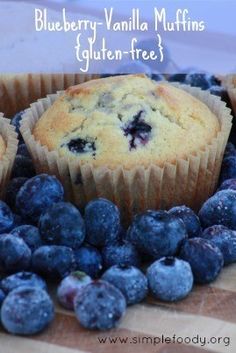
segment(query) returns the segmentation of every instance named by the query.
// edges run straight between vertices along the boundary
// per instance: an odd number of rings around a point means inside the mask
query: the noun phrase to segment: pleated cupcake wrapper
[[[71,160],[65,157],[60,157],[57,151],[48,151],[47,147],[41,145],[34,137],[32,133],[34,126],[43,113],[63,92],[51,95],[34,103],[25,112],[21,126],[21,132],[31,154],[38,173],[47,173],[55,175],[60,179],[64,186],[67,199],[82,207],[90,200],[97,197],[103,197],[115,202],[120,209],[123,220],[127,225],[133,215],[148,209],[167,209],[175,205],[186,204],[197,211],[201,205],[214,191],[217,185],[223,155],[230,131],[232,117],[229,110],[219,98],[197,88],[175,84],[205,103],[218,118],[220,125],[220,130],[215,138],[201,150],[197,151],[185,159],[178,159],[173,163],[165,163],[162,167],[157,165],[150,165],[147,169],[140,165],[130,170],[125,169],[121,166],[113,170],[106,166],[100,167],[95,167],[91,164],[82,164],[77,160]]]
[[[222,79],[222,83],[224,87],[225,87],[228,93],[231,103],[235,116],[236,114],[236,74],[234,75],[230,75],[226,76]]]
[[[10,125],[10,120],[5,118],[4,119],[4,114],[0,113],[0,133],[6,145],[6,150],[1,160],[0,161],[0,199],[4,198],[6,187],[10,177],[13,165],[17,151],[18,145],[18,138],[14,126]]]
[[[19,74],[13,75],[0,75],[0,111],[4,112],[6,117],[12,117],[18,112],[27,108],[38,99],[44,97],[48,94],[54,93],[60,90],[63,90],[73,85],[79,84],[97,77],[97,75],[79,74]]]

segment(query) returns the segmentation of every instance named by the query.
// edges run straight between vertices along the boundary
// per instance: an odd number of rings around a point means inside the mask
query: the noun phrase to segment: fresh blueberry
[[[174,82],[185,83],[186,74],[182,73],[175,73],[177,74],[173,74],[169,76],[168,81],[170,82]]]
[[[47,286],[46,283],[41,277],[34,273],[30,272],[20,272],[13,274],[3,279],[2,280],[0,284],[1,289],[7,294],[18,287],[23,286],[31,286],[38,287],[42,289],[47,290]]]
[[[148,290],[147,278],[138,268],[131,266],[115,266],[117,265],[111,267],[103,274],[102,279],[112,284],[120,290],[124,296],[128,305],[136,304],[140,302],[147,296]]]
[[[113,244],[108,245],[104,247],[102,253],[104,264],[105,267],[108,268],[114,265],[125,266],[134,266],[138,267],[140,264],[140,256],[134,245],[129,242],[124,240],[120,240]]]
[[[204,284],[214,281],[220,272],[223,266],[224,261],[223,256],[221,252],[218,247],[213,244],[212,242],[202,238],[193,238],[191,239],[185,240],[181,248],[179,256],[182,259],[186,261],[190,264],[194,277],[194,281],[197,283]]]
[[[28,269],[30,265],[31,261],[31,250],[23,240],[23,239],[11,234],[0,234],[0,266],[4,271],[9,272],[19,271]]]
[[[78,248],[83,242],[85,237],[85,228],[84,221],[78,209],[69,202],[60,202],[54,204],[41,214],[39,221],[39,225],[40,233],[44,242],[48,244],[64,245],[70,247],[74,249]]]
[[[40,174],[26,181],[17,194],[16,199],[16,208],[20,214],[26,217],[32,221],[37,222],[41,214],[46,208],[51,206],[55,203],[63,201],[64,196],[64,192],[63,188],[61,184],[56,177],[45,174]]]
[[[143,51],[150,52],[154,52],[157,58],[156,60],[147,60],[141,59],[144,63],[150,67],[152,71],[165,72],[167,72],[167,68],[169,63],[171,59],[170,57],[170,53],[166,46],[163,46],[162,50],[163,52],[163,56],[166,60],[160,61],[160,52],[158,46],[158,42],[156,38],[147,38],[149,39],[144,39],[140,41],[135,45],[135,49],[139,49]]]
[[[218,247],[221,251],[223,255],[224,259],[224,264],[227,265],[236,261],[236,231],[231,230],[224,226],[220,225],[215,225],[205,229],[201,237],[210,241]]]
[[[5,202],[1,201],[0,202],[0,234],[4,233],[12,229],[12,227],[14,223],[14,218],[13,214],[8,206]]]
[[[179,218],[184,222],[187,232],[189,238],[199,236],[201,233],[201,226],[200,221],[198,217],[194,212],[193,210],[188,207],[184,206],[176,206],[169,211],[169,214],[173,215]]]
[[[152,81],[153,80],[157,82],[161,81],[165,81],[165,77],[161,74],[157,72],[152,72],[152,76],[151,74]]]
[[[211,76],[201,73],[189,73],[186,75],[185,82],[185,83],[195,87],[198,87],[204,90],[206,90],[210,88],[211,84]]]
[[[11,125],[13,125],[14,126],[16,131],[18,134],[20,141],[24,140],[23,139],[20,132],[20,125],[24,111],[21,111],[16,114],[15,115],[11,120]]]
[[[149,140],[149,138],[152,128],[149,124],[147,124],[142,116],[144,112],[145,111],[141,110],[132,118],[131,122],[130,122],[123,127],[124,134],[129,140],[129,145],[130,150],[135,149],[140,146],[143,145],[147,144]]]
[[[99,280],[91,283],[84,287],[84,288],[75,298],[74,306],[76,317],[83,327],[90,329],[107,330],[116,327],[119,321],[124,314],[126,310],[126,301],[122,293],[115,287],[109,283],[104,281]]]
[[[15,159],[12,171],[11,178],[17,178],[21,177],[30,178],[34,176],[35,176],[35,169],[33,164],[32,159],[23,155],[17,155]]]
[[[22,286],[10,292],[4,301],[1,310],[1,321],[4,327],[9,333],[21,335],[30,335],[35,334],[41,331],[46,327],[47,327],[54,317],[54,308],[53,303],[46,291],[38,287]]]
[[[68,275],[75,270],[75,263],[73,251],[68,247],[56,245],[48,246],[45,245],[40,247],[33,253],[32,258],[32,267],[35,272],[47,277],[54,279],[62,278]]]
[[[0,291],[0,308],[1,310],[1,306],[5,298],[5,294],[1,288]]]
[[[158,259],[164,256],[168,256],[173,255],[177,252],[179,248],[181,243],[187,236],[186,228],[182,220],[172,215],[165,211],[146,211],[145,213],[135,216],[133,222],[130,227],[128,233],[128,238],[132,244],[134,244],[139,251],[152,257],[153,258]]]
[[[205,202],[200,210],[199,215],[200,220],[204,228],[209,227],[213,225],[223,225],[231,229],[236,230],[236,191],[229,189],[220,191],[215,194]]]
[[[80,248],[74,251],[76,265],[76,269],[85,273],[93,278],[97,278],[101,272],[103,265],[102,257],[100,253],[95,247],[87,245],[85,245]]]
[[[147,277],[150,290],[154,297],[161,300],[170,302],[177,301],[182,299],[188,295],[192,289],[193,283],[193,276],[191,268],[188,262],[172,257],[165,257],[154,262],[147,270]]]
[[[26,144],[23,143],[18,146],[17,155],[21,155],[27,157],[27,158],[31,158],[31,156],[30,155],[27,147]]]
[[[92,282],[92,280],[89,276],[82,272],[78,271],[74,272],[73,272],[62,280],[57,290],[57,298],[60,304],[65,308],[71,310],[73,310],[74,306],[74,300],[77,294],[87,285]]]
[[[236,156],[229,156],[231,157],[224,158],[222,164],[220,180],[221,180],[221,184],[224,180],[236,178]]]
[[[33,252],[39,247],[42,245],[42,242],[38,228],[34,226],[30,225],[21,225],[21,226],[14,228],[11,232],[11,234],[18,236],[23,239],[28,246],[31,250]]]
[[[228,142],[226,146],[224,154],[224,158],[230,157],[232,156],[236,157],[236,149],[234,144],[230,142]]]
[[[23,185],[23,184],[29,179],[24,177],[20,177],[18,178],[14,178],[10,180],[7,186],[5,198],[6,199],[6,203],[8,204],[10,208],[14,210],[15,208],[16,196],[18,192]]]
[[[88,203],[85,209],[85,215],[84,215],[86,230],[86,240],[91,244],[95,246],[101,247],[113,242],[117,240],[119,234],[120,226],[120,214],[117,206],[108,200],[100,198],[92,201]]]
[[[138,74],[142,73],[145,74],[150,77],[152,76],[152,72],[150,67],[146,64],[140,61],[136,60],[137,61],[131,61],[124,64],[118,68],[117,73],[122,75],[125,74]]]
[[[13,214],[14,222],[10,230],[8,231],[13,232],[11,231],[18,227],[26,224],[26,222],[21,216],[17,214]]]
[[[225,190],[229,189],[234,190],[236,191],[236,178],[234,179],[228,179],[223,182],[220,186],[218,190],[218,191]]]

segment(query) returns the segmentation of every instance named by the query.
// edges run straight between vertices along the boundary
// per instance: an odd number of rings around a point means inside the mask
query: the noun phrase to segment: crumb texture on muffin
[[[205,104],[184,91],[169,84],[155,82],[143,75],[127,75],[94,80],[69,88],[62,96],[57,99],[38,121],[33,132],[36,139],[43,145],[47,146],[50,151],[57,150],[60,156],[66,156],[71,159],[79,159],[81,164],[89,163],[95,166],[106,166],[112,169],[121,166],[127,169],[142,165],[146,167],[152,164],[162,166],[166,162],[174,162],[179,158],[186,158],[191,154],[200,150],[210,143],[219,130],[219,123],[216,117]]]

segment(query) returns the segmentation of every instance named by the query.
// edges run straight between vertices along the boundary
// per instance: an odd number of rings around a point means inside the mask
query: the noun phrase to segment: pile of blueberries
[[[64,191],[60,182],[56,177],[45,174],[36,175],[31,158],[19,132],[19,126],[22,113],[18,113],[11,121],[19,134],[20,143],[11,179],[7,187],[5,202],[0,201],[0,268],[2,276],[0,283],[0,294],[1,322],[4,328],[12,334],[29,335],[37,333],[44,329],[54,318],[54,305],[47,290],[47,283],[57,284],[57,299],[64,308],[74,311],[78,320],[84,328],[104,330],[114,328],[126,311],[126,307],[140,302],[146,298],[149,293],[159,300],[171,302],[183,299],[190,293],[194,284],[206,284],[215,280],[223,267],[236,261],[236,148],[232,143],[228,143],[224,157],[218,191],[204,203],[198,215],[186,206],[177,206],[167,211],[161,210],[150,210],[135,216],[128,230],[122,227],[119,210],[111,201],[100,198],[90,201],[83,210],[64,200]],[[200,77],[196,74],[192,77],[193,83]]]

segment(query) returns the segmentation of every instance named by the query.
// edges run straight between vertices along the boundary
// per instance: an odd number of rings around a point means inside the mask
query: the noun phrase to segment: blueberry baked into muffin
[[[81,85],[69,88],[42,116],[38,121],[33,131],[34,136],[41,144],[46,146],[50,151],[57,150],[60,156],[65,156],[71,159],[78,159],[81,164],[89,163],[96,167],[105,165],[112,169],[122,166],[127,169],[140,165],[147,167],[151,164],[162,166],[166,162],[173,162],[178,158],[186,158],[189,154],[202,148],[214,138],[219,130],[219,121],[206,105],[180,89],[164,83],[159,84],[142,75],[130,75],[94,80]]]
[[[116,203],[126,223],[131,219],[132,215],[149,209],[167,209],[176,205],[184,204],[197,210],[201,205],[214,191],[217,183],[224,150],[231,126],[231,117],[230,112],[220,98],[194,87],[152,81],[144,75],[125,75],[94,80],[69,88],[65,91],[49,96],[34,103],[24,114],[21,126],[21,132],[34,161],[37,172],[56,175],[61,181],[65,189],[66,198],[83,208],[88,201],[97,197],[104,197]]]

